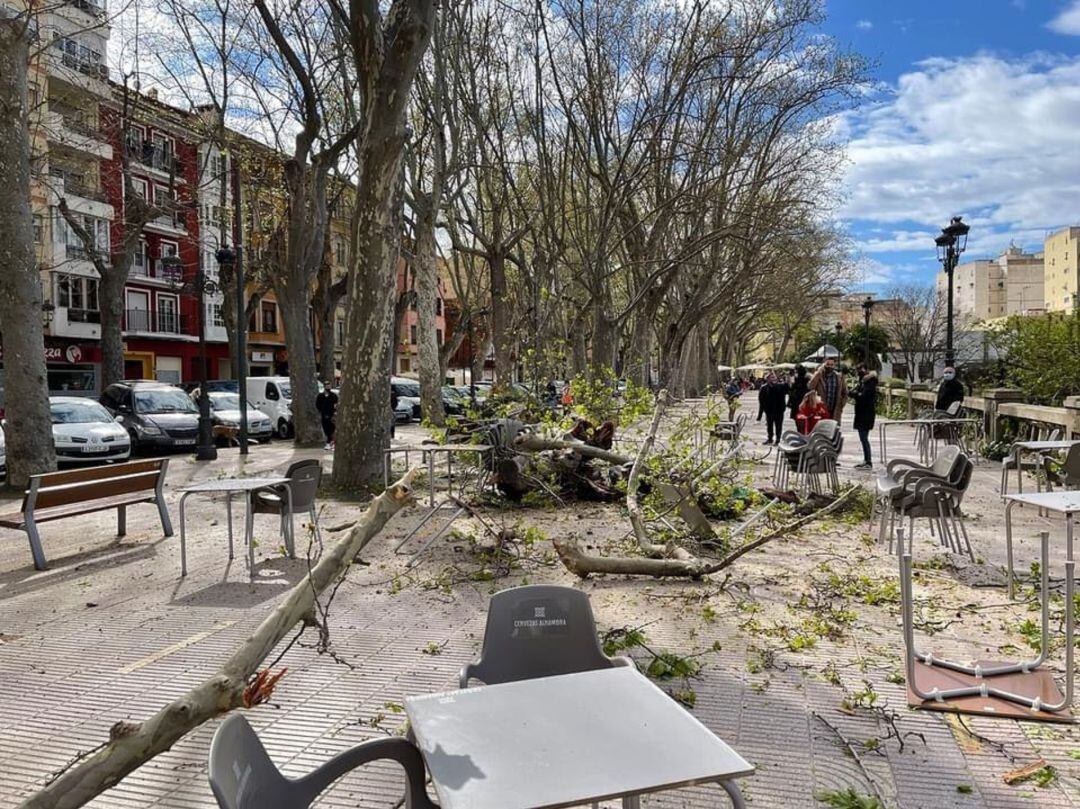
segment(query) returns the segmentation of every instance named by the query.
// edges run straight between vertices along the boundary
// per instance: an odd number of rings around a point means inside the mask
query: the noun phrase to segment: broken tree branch
[[[549,450],[568,450],[585,457],[606,461],[611,464],[620,466],[630,463],[631,459],[622,455],[577,441],[545,438],[537,434],[524,432],[513,438],[513,448],[519,451],[534,452],[541,452]]]
[[[569,571],[582,578],[595,573],[601,574],[636,575],[659,577],[682,577],[697,579],[713,574],[729,566],[742,556],[761,547],[771,541],[787,535],[836,510],[852,498],[854,493],[861,487],[853,486],[827,505],[809,514],[792,521],[737,548],[718,561],[709,563],[692,557],[685,559],[665,559],[622,557],[599,557],[586,554],[574,538],[554,539],[554,545],[560,559]]]
[[[292,628],[312,614],[316,597],[346,574],[354,558],[382,529],[390,518],[412,500],[412,482],[421,470],[413,469],[371,502],[364,514],[348,534],[330,549],[250,636],[210,678],[170,703],[142,722],[119,721],[111,728],[108,742],[97,752],[81,760],[45,787],[22,803],[20,809],[76,809],[121,781],[124,777],[155,756],[169,749],[186,734],[206,721],[242,705],[245,689],[263,661]]]
[[[657,431],[667,405],[667,391],[662,389],[657,397],[654,415],[645,439],[641,445],[628,477],[626,503],[635,536],[643,552],[648,556],[657,556],[657,546],[650,542],[646,531],[645,522],[638,496],[641,469],[655,441]]]

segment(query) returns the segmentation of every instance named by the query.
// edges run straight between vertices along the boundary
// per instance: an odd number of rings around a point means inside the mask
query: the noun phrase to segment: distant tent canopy
[[[839,359],[841,355],[840,351],[835,347],[830,344],[823,344],[812,354],[805,358],[804,362],[822,362],[827,359]]]

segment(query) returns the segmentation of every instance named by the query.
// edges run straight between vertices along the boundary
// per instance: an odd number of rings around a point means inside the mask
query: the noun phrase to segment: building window
[[[345,323],[343,319],[337,319],[335,322],[335,331],[336,341],[340,347],[345,343]]]
[[[440,328],[436,330],[437,340],[437,345],[441,346],[443,343],[443,332]]]
[[[347,245],[345,239],[337,236],[334,240],[334,258],[335,264],[342,266],[347,265]]]
[[[263,302],[261,305],[261,331],[265,333],[277,333],[277,309],[276,304],[269,302]]]
[[[34,239],[34,243],[40,245],[44,243],[44,217],[39,214],[34,214],[33,219]]]
[[[399,372],[404,373],[410,372],[411,368],[410,358],[406,356],[399,357]]]
[[[100,323],[100,316],[98,296],[98,279],[65,274],[57,276],[57,307],[68,309],[67,318],[69,322]]]
[[[436,298],[435,305],[435,312],[436,316],[441,316],[443,313],[443,303],[441,298]]]
[[[222,311],[222,305],[219,303],[207,303],[207,322],[211,327],[220,328],[225,328],[225,323]]]
[[[95,246],[94,251],[99,255],[107,255],[110,247],[109,224],[107,220],[94,217],[88,215],[75,213],[72,217],[80,227],[87,231],[93,239]],[[91,258],[91,253],[86,247],[82,239],[64,216],[57,211],[56,215],[59,240],[65,245],[66,257],[70,259],[81,259],[86,260]]]
[[[415,345],[417,344],[417,326],[414,324],[409,326],[409,340],[410,344]]]
[[[158,331],[163,333],[180,334],[180,329],[178,305],[178,300],[176,296],[159,294],[157,297]]]

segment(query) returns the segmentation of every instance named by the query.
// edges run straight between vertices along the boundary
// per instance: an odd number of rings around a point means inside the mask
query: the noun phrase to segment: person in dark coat
[[[875,424],[876,412],[878,377],[875,371],[867,371],[861,365],[858,370],[859,380],[852,397],[854,401],[854,426],[858,434],[863,451],[864,459],[862,464],[856,465],[856,469],[872,469],[871,448],[869,436]]]
[[[330,381],[326,381],[322,392],[317,395],[316,402],[316,408],[320,415],[322,427],[326,438],[325,449],[333,449],[334,440],[336,408],[338,404],[338,395],[334,392]]]
[[[791,383],[788,404],[792,421],[796,420],[799,409],[808,390],[808,382],[806,369],[800,364],[795,367],[795,372]]]
[[[789,385],[779,380],[774,372],[770,372],[767,376],[765,382],[759,390],[759,405],[758,422],[764,415],[766,419],[768,439],[765,444],[773,444],[775,434],[776,444],[780,441],[789,390]]]
[[[950,366],[944,369],[942,381],[938,389],[935,405],[935,410],[945,411],[956,402],[962,402],[965,396],[965,391],[962,383],[957,377],[955,369]]]
[[[397,410],[399,402],[399,399],[396,388],[393,384],[391,384],[390,391],[391,410],[390,431],[391,438],[395,437],[396,432]]]

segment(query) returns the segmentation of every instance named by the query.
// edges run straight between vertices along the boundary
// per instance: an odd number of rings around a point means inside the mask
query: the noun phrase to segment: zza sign
[[[54,344],[46,343],[44,350],[46,362],[52,364],[66,364],[73,365],[96,362],[100,361],[100,349],[96,346],[87,346],[76,344]],[[4,359],[3,349],[0,345],[0,362]]]

